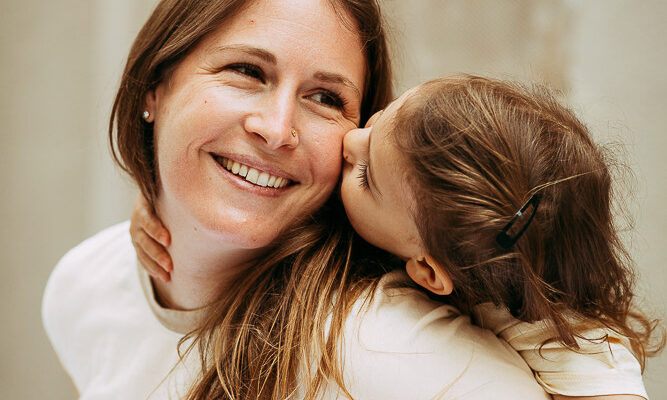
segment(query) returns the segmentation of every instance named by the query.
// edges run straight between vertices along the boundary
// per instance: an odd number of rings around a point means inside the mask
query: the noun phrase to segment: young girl
[[[455,306],[474,317],[479,325],[492,329],[522,355],[545,390],[559,398],[566,396],[626,395],[615,398],[647,398],[640,376],[646,357],[663,348],[664,338],[653,348],[648,344],[656,325],[632,309],[633,277],[630,261],[614,226],[611,205],[612,185],[607,154],[593,142],[585,126],[544,89],[528,90],[504,82],[463,75],[428,82],[406,92],[386,109],[370,118],[365,128],[349,131],[344,140],[344,164],[341,195],[350,221],[357,232],[369,242],[406,260],[406,273],[417,284]],[[145,211],[138,221],[151,236],[166,235],[156,218]],[[157,259],[167,254],[154,243],[142,251]],[[168,280],[166,273],[153,261],[144,267]]]

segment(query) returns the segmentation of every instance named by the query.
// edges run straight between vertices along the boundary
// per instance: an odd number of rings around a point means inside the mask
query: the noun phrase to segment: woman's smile
[[[265,196],[277,196],[281,194],[290,187],[298,183],[293,180],[289,175],[276,167],[252,161],[241,160],[237,157],[234,159],[214,154],[210,155],[221,168],[224,178],[229,180],[242,189],[249,190],[253,193]]]
[[[260,167],[257,169],[253,167],[218,155],[215,160],[228,171],[230,171],[233,175],[242,177],[247,181],[257,186],[272,188],[284,188],[293,182],[289,178],[273,174]]]

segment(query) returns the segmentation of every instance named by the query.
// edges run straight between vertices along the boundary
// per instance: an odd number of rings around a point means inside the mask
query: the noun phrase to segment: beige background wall
[[[92,233],[127,217],[134,189],[111,164],[106,145],[105,125],[113,93],[131,41],[156,1],[152,0],[61,0],[57,2],[0,0],[0,197],[0,306],[3,328],[0,337],[0,399],[73,399],[74,393],[42,331],[40,319],[41,293],[52,267],[67,250]],[[664,39],[667,35],[667,2],[659,0],[522,0],[383,0],[395,40],[398,92],[426,79],[453,72],[472,72],[508,78],[543,80],[564,91],[573,106],[601,140],[620,140],[627,144],[628,160],[637,177],[630,209],[636,217],[636,230],[628,238],[640,272],[639,290],[642,301],[659,317],[666,316],[667,213],[663,205],[667,195],[667,164],[663,153],[667,147],[667,80],[664,70],[667,60]],[[652,399],[667,398],[667,354],[650,361],[645,381]]]

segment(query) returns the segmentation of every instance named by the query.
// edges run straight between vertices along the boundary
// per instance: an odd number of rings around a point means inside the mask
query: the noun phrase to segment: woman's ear
[[[453,290],[453,284],[451,279],[445,268],[432,257],[429,255],[416,258],[412,258],[406,262],[406,271],[412,280],[429,291],[439,295],[449,295]]]
[[[156,99],[155,88],[146,92],[144,100],[144,108],[142,111],[142,118],[148,123],[154,122],[155,118],[156,103]]]

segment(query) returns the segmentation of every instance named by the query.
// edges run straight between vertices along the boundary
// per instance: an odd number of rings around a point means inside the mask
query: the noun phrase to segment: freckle
[[[205,99],[204,104],[207,104],[207,100],[206,101]]]
[[[195,225],[194,230],[194,231],[198,231],[198,229]]]
[[[253,18],[252,20],[251,18],[250,23],[254,23],[255,22]]]

